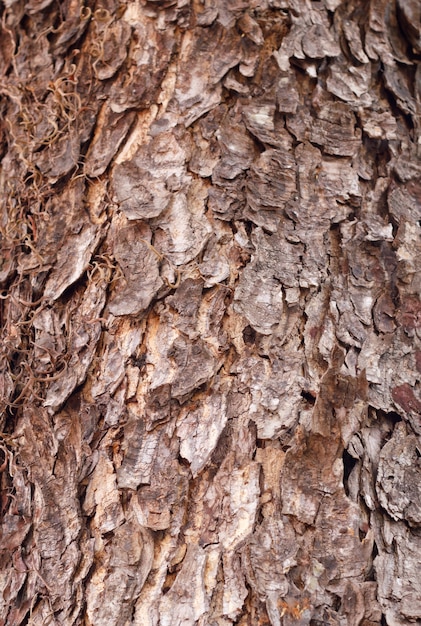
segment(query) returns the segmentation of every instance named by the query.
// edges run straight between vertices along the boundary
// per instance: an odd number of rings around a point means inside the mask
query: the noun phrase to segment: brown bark
[[[420,6],[416,0],[320,0],[164,0],[102,1],[8,0],[0,4],[0,47],[1,425],[0,624],[124,626],[331,625],[348,626],[421,624],[420,256],[421,182],[420,141],[421,55]]]

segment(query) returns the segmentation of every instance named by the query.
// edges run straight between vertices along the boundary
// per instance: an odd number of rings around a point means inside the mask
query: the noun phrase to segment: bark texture
[[[416,0],[154,0],[100,1],[6,0],[0,3],[0,37],[1,429],[0,624],[5,625],[270,626],[404,626],[421,623],[421,422],[420,371],[421,68],[420,3]]]

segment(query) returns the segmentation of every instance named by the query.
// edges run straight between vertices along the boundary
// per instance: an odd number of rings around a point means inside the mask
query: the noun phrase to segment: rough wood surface
[[[421,623],[421,344],[421,159],[421,18],[418,0],[158,0],[96,1],[8,0],[0,3],[0,238],[1,245],[0,436],[0,625],[185,626],[404,626]]]

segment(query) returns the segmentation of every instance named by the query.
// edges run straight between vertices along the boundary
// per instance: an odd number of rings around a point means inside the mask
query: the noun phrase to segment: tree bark
[[[421,183],[420,141],[421,55],[420,8],[418,0],[193,0],[9,1],[0,2],[0,43],[1,423],[0,625],[264,626],[404,626],[421,623],[420,257]]]

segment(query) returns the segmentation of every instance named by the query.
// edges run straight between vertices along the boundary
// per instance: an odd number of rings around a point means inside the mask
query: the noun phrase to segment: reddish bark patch
[[[314,339],[320,336],[321,333],[323,328],[322,326],[312,326],[309,331],[309,332],[311,339]]]
[[[421,373],[421,350],[417,350],[415,353],[415,358],[417,371]]]
[[[421,303],[419,299],[414,297],[410,297],[405,299],[402,303],[401,309],[398,316],[399,321],[402,326],[405,330],[410,330],[421,327]]]
[[[412,389],[408,383],[405,383],[396,387],[392,391],[392,397],[395,403],[402,407],[405,411],[409,412],[414,411],[421,411],[421,402],[416,397]]]

